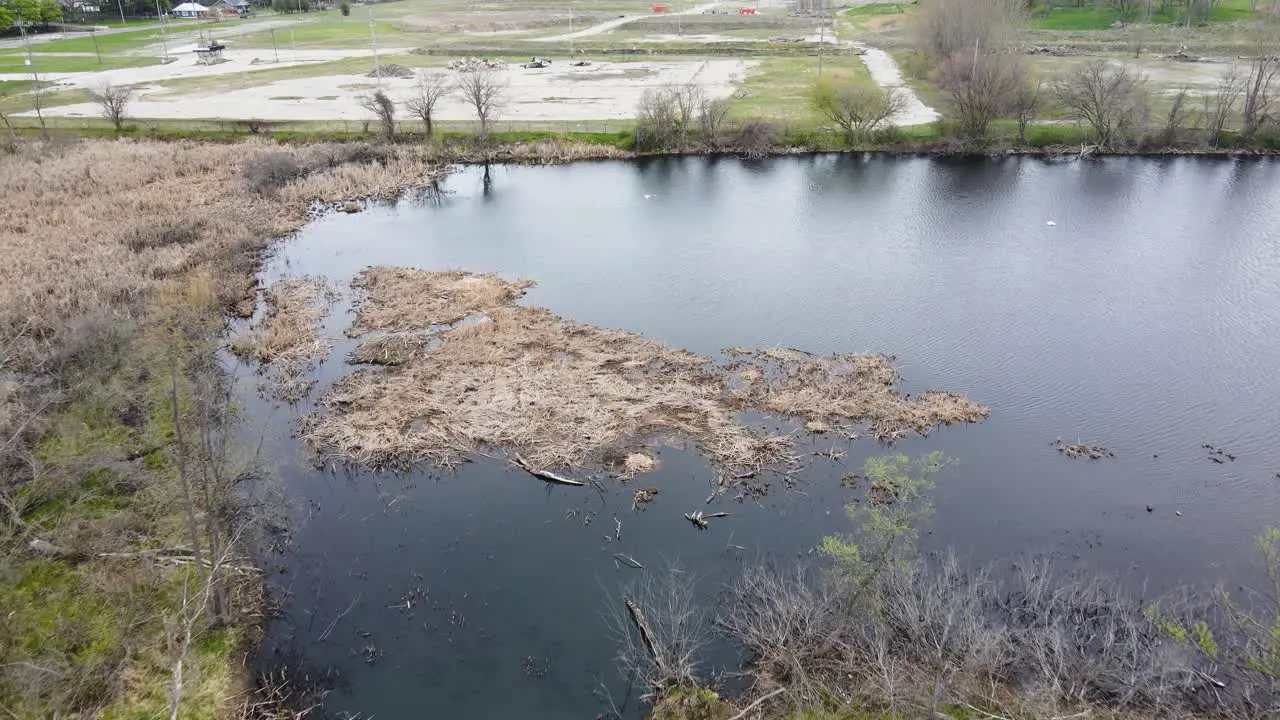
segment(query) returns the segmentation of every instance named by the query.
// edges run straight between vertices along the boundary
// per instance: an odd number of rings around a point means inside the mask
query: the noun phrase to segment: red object
[[[740,8],[739,12],[741,16],[742,15],[752,15],[756,14],[756,8]]]
[[[666,5],[653,5],[651,10],[655,13],[664,13],[670,11],[670,6]]]

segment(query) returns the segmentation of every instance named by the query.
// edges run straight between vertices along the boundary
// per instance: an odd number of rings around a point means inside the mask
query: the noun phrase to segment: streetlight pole
[[[162,47],[165,60],[168,60],[168,57],[166,30],[165,18],[161,9],[160,0],[155,0],[155,6],[160,23]]]
[[[125,15],[123,7],[123,0],[117,0],[122,24],[123,26],[126,22]]]
[[[370,43],[374,61],[374,73],[377,85],[380,90],[381,86],[381,79],[380,64],[376,42],[375,22],[373,8],[370,7],[368,13],[368,19],[370,34]]]

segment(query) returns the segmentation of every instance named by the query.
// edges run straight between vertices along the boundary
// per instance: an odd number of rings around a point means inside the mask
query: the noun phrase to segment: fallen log
[[[565,477],[548,471],[536,469],[521,456],[519,454],[515,454],[512,459],[515,464],[528,473],[544,481],[559,484],[573,486],[587,486],[586,482]]]
[[[633,568],[638,569],[644,569],[645,566],[629,555],[621,553],[616,553],[611,556],[616,560]]]
[[[643,613],[630,598],[623,598],[630,617],[650,657],[656,666],[661,677],[671,677],[670,671],[661,655],[658,651],[654,633]]]
[[[717,518],[729,517],[731,513],[724,512],[704,513],[701,511],[696,511],[692,513],[685,513],[684,517],[701,530],[706,530],[709,526],[707,520]]]

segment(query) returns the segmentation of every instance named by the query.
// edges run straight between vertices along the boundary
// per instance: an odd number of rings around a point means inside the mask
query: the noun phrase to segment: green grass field
[[[810,94],[818,79],[817,57],[798,56],[765,58],[749,70],[741,89],[747,96],[730,100],[730,116],[736,118],[762,118],[800,124],[812,124],[820,120],[811,105]],[[859,57],[851,55],[827,56],[823,63],[823,77],[837,81],[867,76],[866,68]]]
[[[1122,21],[1121,14],[1115,7],[1089,6],[1047,8],[1034,12],[1032,16],[1032,27],[1039,30],[1062,31],[1084,31],[1109,29]],[[1222,23],[1253,19],[1258,13],[1250,9],[1249,0],[1219,0],[1207,18],[1190,18],[1192,24]],[[1153,24],[1168,25],[1187,23],[1188,18],[1183,7],[1154,8],[1145,21]],[[1140,15],[1127,19],[1131,21],[1144,21]]]
[[[158,64],[161,60],[155,57],[135,56],[103,56],[100,62],[97,57],[87,56],[52,56],[40,54],[32,56],[32,65],[27,65],[25,53],[0,55],[0,73],[19,74],[29,74],[33,70],[38,73],[95,72],[105,70],[146,66]]]

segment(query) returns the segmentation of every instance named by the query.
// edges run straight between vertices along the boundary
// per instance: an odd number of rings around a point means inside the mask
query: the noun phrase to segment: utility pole
[[[278,45],[277,43],[274,29],[270,29],[270,35],[272,40],[273,46],[273,50],[276,64],[277,63],[278,65],[279,61]]]
[[[166,26],[164,15],[162,11],[161,12],[160,0],[155,0],[155,4],[157,13],[160,23],[162,47],[165,60],[169,58],[167,49]]]
[[[381,89],[381,80],[380,65],[376,41],[375,21],[373,9],[371,6],[368,13],[369,17],[368,21],[370,32],[370,42],[374,60],[374,72],[378,88]]]
[[[123,7],[123,0],[117,0],[122,24],[123,26],[126,22],[125,14]]]
[[[96,29],[91,27],[90,31],[95,47],[95,53],[97,56],[98,61],[100,65],[103,63],[100,50],[99,44],[96,38]]]
[[[573,14],[574,8],[572,2],[569,7],[569,54],[571,62],[574,54],[573,47]]]
[[[820,16],[820,39],[818,55],[818,77],[821,78],[823,70],[823,63],[825,44],[826,14],[825,13]],[[821,2],[825,2],[825,0],[818,0]]]
[[[31,48],[25,26],[25,22],[20,22],[19,26],[25,46],[27,56],[25,61],[27,66],[31,68],[32,75],[37,87],[37,94],[39,91],[39,82],[38,73],[33,60]]]

